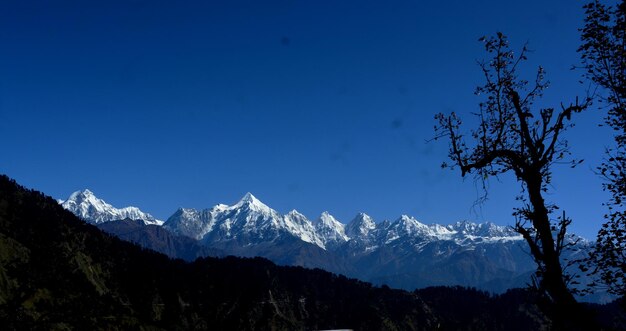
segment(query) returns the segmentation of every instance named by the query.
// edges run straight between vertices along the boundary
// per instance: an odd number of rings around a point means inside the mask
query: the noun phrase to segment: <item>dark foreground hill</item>
[[[264,259],[219,258],[201,258],[192,263],[175,260],[113,237],[83,222],[59,206],[56,201],[38,192],[24,189],[5,176],[0,176],[0,324],[3,330],[134,330],[209,330],[303,330],[337,328],[351,328],[357,330],[433,330],[437,329],[492,330],[538,330],[549,326],[550,322],[537,308],[534,295],[527,291],[513,291],[494,297],[478,291],[449,288],[434,288],[413,293],[376,287],[317,269],[311,270],[298,267],[279,267]]]

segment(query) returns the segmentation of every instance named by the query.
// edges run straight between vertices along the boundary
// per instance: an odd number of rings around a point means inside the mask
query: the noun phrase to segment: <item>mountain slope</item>
[[[187,237],[174,235],[162,227],[152,224],[146,224],[140,220],[134,220],[127,219],[123,220],[100,223],[96,225],[100,230],[112,234],[123,240],[135,243],[142,247],[147,248],[166,255],[172,258],[180,258],[187,261],[193,261],[198,258],[212,256],[216,257],[223,256],[227,256],[224,252],[217,249],[201,245],[197,241]]]
[[[327,212],[323,212],[314,225],[316,231],[322,239],[323,248],[333,249],[348,241],[349,237],[346,236],[345,232],[344,225]]]

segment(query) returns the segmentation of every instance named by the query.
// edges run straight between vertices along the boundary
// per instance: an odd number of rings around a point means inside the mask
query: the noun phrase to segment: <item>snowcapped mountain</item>
[[[371,237],[374,232],[376,228],[376,224],[372,218],[368,215],[364,213],[360,213],[345,227],[345,232],[348,237],[354,239],[363,239]]]
[[[255,245],[264,242],[273,242],[285,237],[296,238],[304,242],[315,245],[325,250],[336,250],[350,241],[350,247],[361,246],[362,249],[372,250],[387,245],[396,245],[408,242],[417,248],[433,241],[452,241],[459,245],[474,245],[479,243],[511,241],[521,241],[522,237],[509,228],[489,223],[477,224],[465,221],[445,226],[437,224],[427,225],[410,216],[404,215],[393,222],[376,223],[371,217],[363,213],[359,214],[346,226],[326,211],[318,219],[311,221],[295,210],[283,215],[267,206],[248,192],[240,201],[233,205],[219,204],[209,209],[201,210],[180,208],[165,222],[164,227],[174,233],[209,243],[223,242],[234,240],[246,245]]]
[[[137,220],[141,220],[146,224],[162,225],[164,222],[156,219],[151,215],[143,212],[136,207],[127,207],[119,209],[114,207],[103,200],[98,198],[90,190],[86,189],[81,191],[77,191],[71,194],[67,200],[57,200],[62,207],[78,216],[80,218],[89,223],[96,224],[118,220],[128,219]]]
[[[285,222],[284,222],[289,232],[298,237],[302,240],[320,247],[325,249],[325,240],[321,238],[316,229],[314,225],[302,214],[295,210],[293,210],[284,216]]]
[[[325,249],[325,241],[319,236],[316,228],[305,216],[294,210],[285,215],[280,214],[263,203],[248,192],[240,201],[233,205],[218,204],[212,208],[199,211],[194,209],[180,209],[165,222],[164,227],[176,234],[182,235],[206,242],[221,242],[234,240],[248,244],[255,244],[275,241],[285,236],[290,236]]]
[[[177,257],[187,258],[197,256],[203,252],[220,252],[220,255],[263,256],[279,264],[316,267],[379,284],[408,289],[436,285],[464,285],[499,292],[508,288],[525,285],[536,268],[523,238],[510,227],[486,223],[479,224],[463,221],[448,225],[433,224],[427,225],[410,216],[403,215],[394,221],[375,222],[368,214],[360,213],[346,225],[327,212],[312,221],[294,209],[284,215],[266,205],[249,192],[233,205],[219,204],[204,210],[180,208],[163,223],[134,207],[116,209],[87,190],[72,193],[68,200],[60,202],[62,206],[88,222],[96,224],[127,218],[143,220],[147,228],[143,229],[131,224],[110,224],[108,231],[124,238],[130,238],[128,228],[133,225],[133,241]],[[581,241],[566,258],[584,254],[586,241]]]
[[[492,223],[486,223],[478,224],[465,221],[446,226],[438,224],[427,225],[410,216],[403,215],[393,222],[386,221],[378,224],[368,215],[361,213],[346,226],[346,234],[350,241],[352,247],[359,246],[367,251],[371,251],[383,246],[387,247],[410,244],[414,249],[419,250],[429,243],[434,242],[452,242],[456,245],[467,247],[473,247],[478,244],[494,242],[522,242],[523,238],[510,227],[496,225]]]
[[[189,237],[198,240],[202,239],[206,233],[212,231],[216,221],[216,215],[226,210],[229,207],[225,205],[218,205],[213,208],[199,211],[195,209],[180,208],[173,215],[168,218],[163,227],[175,234]]]
[[[466,221],[461,221],[449,226],[449,229],[457,233],[457,237],[462,236],[473,238],[481,238],[493,240],[503,240],[506,238],[514,238],[521,239],[520,235],[511,227],[507,227],[499,226],[489,222],[478,224]]]
[[[349,242],[352,247],[361,246],[369,251],[383,246],[396,245],[407,242],[418,248],[429,242],[436,241],[453,241],[459,245],[474,245],[478,243],[513,241],[523,240],[520,236],[510,228],[488,223],[478,224],[464,221],[445,226],[437,224],[427,225],[410,216],[403,215],[394,222],[377,223],[365,213],[360,213],[346,226],[328,212],[323,212],[318,219],[312,221],[302,214],[295,210],[283,215],[263,203],[252,194],[248,193],[233,205],[219,204],[209,209],[200,210],[185,208],[180,208],[165,222],[159,220],[135,207],[116,208],[96,196],[89,189],[74,192],[67,200],[57,200],[61,205],[85,221],[95,224],[124,219],[142,220],[146,224],[163,225],[165,229],[175,234],[210,243],[235,240],[245,245],[276,241],[285,237],[295,238],[314,245],[325,250],[336,250]]]
[[[317,220],[314,225],[315,229],[319,236],[322,240],[324,246],[321,248],[335,248],[348,241],[350,238],[345,234],[344,225],[340,222],[334,217],[325,211],[321,215]]]

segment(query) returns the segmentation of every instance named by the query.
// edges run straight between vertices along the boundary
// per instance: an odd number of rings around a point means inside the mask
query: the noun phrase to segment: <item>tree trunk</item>
[[[529,177],[526,182],[530,201],[533,209],[530,218],[538,234],[541,245],[541,256],[534,256],[538,261],[543,262],[545,269],[542,276],[541,285],[550,297],[553,307],[553,329],[558,330],[585,330],[591,322],[588,314],[584,312],[582,307],[579,306],[573,295],[569,290],[565,281],[564,274],[559,255],[555,247],[555,243],[552,234],[549,213],[542,195],[541,186],[541,182],[542,178],[539,172]]]
[[[545,264],[545,275],[543,275],[543,282],[546,290],[556,304],[563,303],[567,304],[576,302],[572,294],[567,288],[563,275],[563,271],[560,260],[555,247],[555,243],[552,234],[549,213],[541,192],[542,175],[538,172],[528,178],[526,182],[530,201],[533,209],[531,216],[531,220],[538,233],[543,256],[534,257]]]

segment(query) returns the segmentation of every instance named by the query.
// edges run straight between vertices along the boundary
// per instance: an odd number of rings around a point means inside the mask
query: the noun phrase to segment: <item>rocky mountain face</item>
[[[164,254],[172,258],[180,258],[187,261],[192,261],[200,257],[212,256],[217,257],[226,256],[224,252],[207,246],[202,245],[197,241],[189,237],[179,236],[173,234],[161,226],[153,224],[146,224],[141,220],[125,219],[121,220],[102,223],[95,225],[101,230],[107,233],[113,234],[121,239],[138,244],[138,245]]]
[[[119,210],[92,195],[76,192],[61,205],[89,222],[97,224],[109,232],[169,255],[190,260],[202,255],[234,255],[248,257],[261,256],[280,264],[320,268],[374,283],[407,289],[438,285],[459,285],[475,287],[499,293],[513,287],[523,287],[529,282],[535,266],[522,237],[510,228],[489,223],[478,224],[464,221],[448,225],[424,224],[412,217],[404,215],[393,221],[377,222],[362,212],[347,224],[342,223],[326,211],[313,222],[295,210],[283,215],[264,204],[249,193],[233,205],[220,204],[208,209],[201,210],[180,208],[161,225],[148,214],[139,211],[133,219],[143,221],[142,227],[134,223],[132,232],[128,230],[128,225],[108,225],[105,220],[114,220]],[[581,239],[577,246],[564,257],[572,258],[590,244]]]

